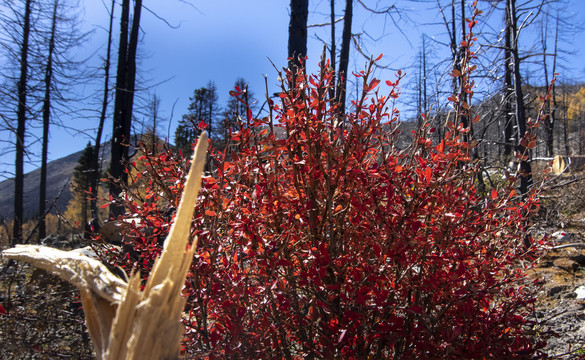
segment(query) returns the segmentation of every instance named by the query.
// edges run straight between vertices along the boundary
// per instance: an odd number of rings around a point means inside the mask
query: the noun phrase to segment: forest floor
[[[537,327],[554,331],[558,336],[549,339],[545,351],[554,359],[585,359],[585,190],[585,172],[560,177],[548,183],[549,190],[543,193],[540,213],[534,222],[533,233],[536,238],[562,230],[573,235],[564,243],[583,244],[583,247],[570,247],[550,251],[538,260],[534,268],[529,271],[529,277],[542,280],[536,303],[531,311]],[[6,270],[6,260],[1,260],[0,265],[0,310],[0,359],[93,359],[93,351],[89,337],[86,332],[78,292],[71,286],[57,278],[20,262]]]
[[[540,212],[534,223],[533,235],[537,238],[545,234],[553,234],[560,231],[570,234],[570,238],[560,241],[553,241],[551,245],[561,246],[571,244],[577,245],[550,251],[537,262],[534,268],[529,271],[529,278],[541,279],[542,287],[539,292],[534,310],[534,320],[541,325],[543,329],[549,329],[555,332],[556,336],[548,340],[547,353],[552,356],[556,355],[563,359],[585,359],[585,190],[585,172],[581,172],[560,176],[547,183],[546,189],[542,194]]]

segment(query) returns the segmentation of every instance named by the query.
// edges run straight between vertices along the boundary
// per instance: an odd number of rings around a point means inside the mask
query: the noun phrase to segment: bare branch
[[[168,26],[173,29],[178,29],[180,26],[180,24],[175,26],[169,23],[167,20],[160,16],[152,10],[145,5],[142,7],[158,19],[162,21]]]
[[[396,10],[396,6],[394,5],[392,5],[385,9],[381,10],[372,9],[365,5],[362,0],[358,0],[358,4],[359,3],[367,10],[373,13],[378,14],[387,14],[391,12],[392,10]]]
[[[331,26],[331,22],[326,22],[328,23],[323,23],[317,24],[307,25],[307,28],[318,27],[320,27]],[[334,21],[334,23],[337,23],[343,20],[344,18],[343,16]]]

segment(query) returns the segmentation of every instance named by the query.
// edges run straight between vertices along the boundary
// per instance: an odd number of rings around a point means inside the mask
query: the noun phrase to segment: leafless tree
[[[112,151],[110,166],[110,174],[114,181],[110,182],[110,196],[117,200],[122,191],[123,185],[127,183],[128,177],[124,169],[129,157],[128,144],[129,146],[136,75],[136,56],[139,37],[139,30],[142,5],[142,0],[135,0],[132,20],[130,24],[130,0],[123,0],[121,13],[116,88],[113,122]],[[116,218],[124,212],[124,206],[115,203],[110,206],[110,217]]]
[[[99,176],[100,178],[100,150],[105,120],[109,101],[110,91],[109,84],[110,78],[111,52],[113,28],[113,24],[115,5],[115,0],[112,0],[110,10],[107,45],[106,48],[106,53],[104,61],[104,75],[103,95],[97,131],[94,144],[93,175],[91,183],[91,198],[90,202],[91,210],[92,223],[94,227],[99,226],[98,210],[97,203]],[[99,229],[93,229],[97,231]]]
[[[305,58],[307,54],[307,30],[308,8],[308,0],[291,0],[290,5],[291,10],[289,28],[288,48],[289,66],[292,70],[295,66],[303,68],[305,63]]]
[[[39,207],[39,219],[38,234],[39,240],[46,236],[45,216],[47,204],[47,169],[49,138],[49,128],[53,118],[52,113],[58,105],[65,105],[69,99],[64,95],[82,75],[81,65],[68,56],[68,52],[83,43],[88,34],[78,30],[78,23],[77,14],[74,9],[79,5],[66,0],[52,0],[40,5],[49,7],[42,13],[46,13],[47,31],[40,32],[47,34],[40,36],[41,42],[44,46],[42,59],[44,71],[43,80],[42,111],[42,139]]]

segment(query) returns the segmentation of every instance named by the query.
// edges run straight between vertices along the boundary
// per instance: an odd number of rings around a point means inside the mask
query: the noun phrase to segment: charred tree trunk
[[[110,194],[117,202],[110,206],[110,216],[115,218],[124,213],[124,206],[118,202],[123,188],[127,181],[128,177],[124,170],[128,160],[128,147],[130,139],[130,134],[135,85],[136,65],[136,55],[140,17],[142,5],[142,0],[135,0],[134,11],[130,34],[128,38],[130,0],[123,0],[122,7],[120,36],[116,88],[116,92],[113,125],[112,154],[110,172],[115,181],[110,183]]]
[[[345,110],[347,78],[349,59],[349,55],[351,43],[351,34],[353,11],[353,0],[346,0],[346,4],[344,18],[344,22],[342,36],[342,40],[339,63],[338,80],[336,90],[336,98],[339,108],[339,114],[345,114]]]
[[[94,147],[93,170],[93,175],[91,183],[91,202],[90,202],[92,222],[92,226],[94,226],[94,231],[99,230],[95,227],[99,225],[99,220],[97,203],[99,176],[100,178],[100,149],[103,130],[107,109],[109,93],[109,78],[111,58],[111,49],[113,26],[115,4],[115,0],[112,0],[109,24],[107,51],[104,66],[104,89],[99,122]]]
[[[546,101],[545,115],[547,115],[544,120],[546,153],[547,157],[554,157],[554,124],[550,115],[551,111],[550,101]],[[547,43],[548,21],[547,17],[541,31],[541,40],[543,51],[543,66],[545,81],[545,89],[548,88],[549,82],[549,77],[547,63]],[[553,75],[554,73],[554,65],[553,67]]]
[[[55,40],[57,17],[57,13],[59,1],[55,0],[53,7],[51,30],[48,48],[47,62],[45,70],[45,76],[44,80],[45,90],[42,113],[43,121],[42,149],[40,183],[39,210],[40,219],[39,220],[38,233],[39,241],[46,237],[46,224],[45,220],[46,202],[46,190],[48,150],[48,139],[50,122],[51,104],[51,90],[53,74],[53,58],[55,46]]]
[[[308,9],[308,0],[291,0],[290,7],[291,7],[291,11],[289,27],[288,50],[289,64],[289,68],[294,72],[294,68],[304,68],[305,62],[305,58],[307,54],[307,31]]]
[[[510,162],[513,150],[513,146],[516,142],[517,137],[514,132],[514,125],[512,111],[512,99],[514,95],[512,77],[513,68],[512,55],[512,35],[510,23],[509,13],[506,9],[505,16],[506,27],[505,30],[505,47],[504,52],[505,56],[504,89],[504,117],[505,121],[504,128],[504,157],[506,163]]]
[[[466,30],[467,24],[465,14],[465,0],[460,0],[461,20],[461,33],[462,43],[466,38]],[[465,109],[464,114],[460,114],[461,122],[464,128],[470,128],[469,113],[469,109]],[[459,48],[459,59],[463,59],[465,55],[464,51],[466,51],[462,45]],[[464,86],[463,81],[461,81],[459,90],[462,95],[464,95],[467,93],[463,87]],[[466,141],[469,141],[469,133],[471,136],[472,132],[471,130],[463,136]],[[459,66],[459,70],[461,71],[461,66]],[[471,106],[471,104],[468,105]]]
[[[27,109],[26,104],[27,97],[28,61],[30,30],[30,24],[32,0],[26,0],[23,19],[23,29],[20,60],[20,76],[18,84],[18,98],[17,119],[16,142],[15,175],[14,214],[13,234],[12,245],[19,244],[22,240],[23,208],[24,178],[24,154],[25,148],[24,143],[25,139],[26,113]]]
[[[456,15],[455,0],[452,0],[451,8],[452,10],[451,14],[452,18],[451,23],[451,37],[450,46],[452,54],[452,68],[460,72],[461,68],[460,67],[460,54],[458,50],[456,24]],[[452,90],[455,96],[458,92],[459,88],[458,81],[458,77],[453,77],[452,82]]]
[[[425,114],[426,117],[429,118],[428,110],[427,89],[427,81],[426,54],[427,56],[426,49],[426,34],[423,34],[422,63],[422,87],[423,85],[422,92],[422,114]]]
[[[527,127],[523,91],[521,85],[520,62],[518,47],[518,40],[517,17],[515,4],[516,0],[507,0],[507,11],[510,13],[508,17],[510,30],[512,37],[512,44],[513,72],[514,84],[515,106],[515,112],[517,124],[518,134],[517,150],[521,156],[520,163],[520,195],[526,196],[533,183],[530,156],[530,150],[523,146],[520,140],[524,137],[527,131]]]
[[[551,88],[552,102],[552,106],[550,107],[547,131],[547,149],[550,149],[550,156],[554,156],[554,129],[556,117],[556,109],[557,105],[556,94],[556,89],[554,81]],[[556,20],[555,31],[555,37],[553,59],[552,72],[552,76],[555,77],[556,75],[556,68],[558,48],[559,19],[557,14]]]
[[[335,36],[336,38],[335,27],[335,0],[330,0],[330,11],[331,31],[331,35],[330,58],[330,64],[331,68],[335,71],[336,67],[336,41]],[[335,88],[336,76],[334,71],[331,82],[331,86],[329,90],[329,98],[332,99],[335,97]]]

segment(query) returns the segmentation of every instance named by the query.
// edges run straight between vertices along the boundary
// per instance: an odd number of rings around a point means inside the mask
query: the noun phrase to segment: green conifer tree
[[[93,174],[93,169],[94,147],[89,143],[88,143],[81,156],[78,161],[78,165],[74,169],[73,176],[72,191],[75,197],[74,201],[78,201],[81,204],[80,209],[80,213],[81,225],[84,226],[88,223],[88,214],[90,210],[88,195],[91,187]]]

